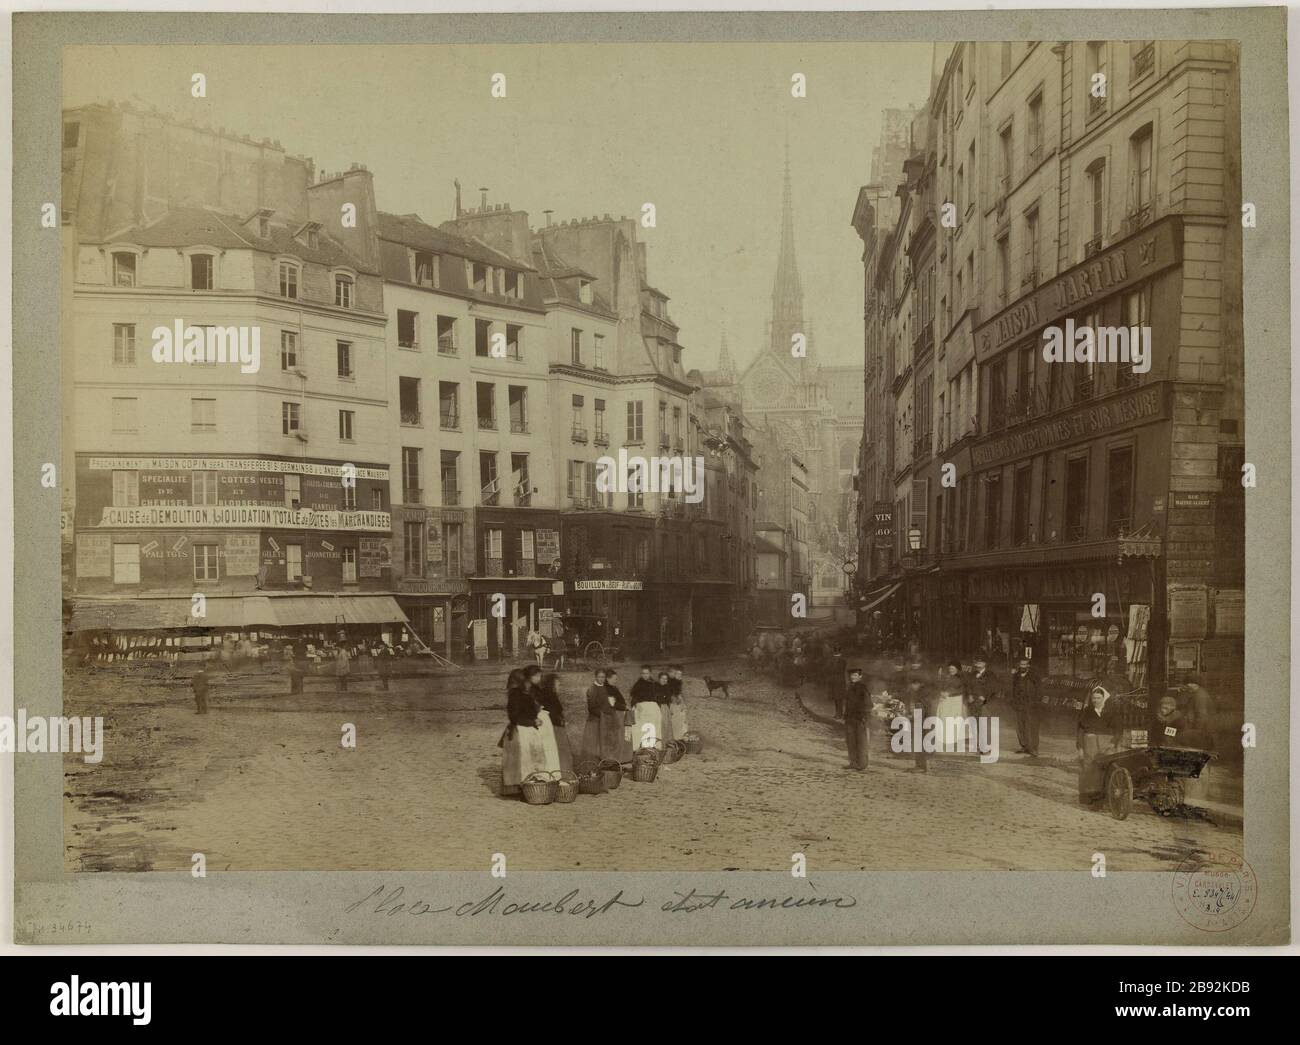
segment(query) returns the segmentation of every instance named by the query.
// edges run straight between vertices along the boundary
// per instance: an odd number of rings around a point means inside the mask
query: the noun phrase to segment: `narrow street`
[[[763,677],[733,684],[731,699],[705,696],[701,673],[742,680],[748,669],[735,662],[690,665],[686,687],[692,726],[704,736],[704,751],[662,769],[654,784],[625,783],[610,794],[541,807],[498,797],[499,752],[495,745],[504,723],[498,676],[474,672],[432,681],[402,680],[386,695],[371,680],[340,696],[319,679],[299,698],[270,693],[271,681],[242,690],[216,685],[208,717],[195,716],[188,687],[153,685],[128,690],[105,676],[67,680],[67,714],[106,714],[105,757],[97,767],[68,756],[66,829],[68,870],[188,869],[196,851],[215,869],[475,869],[502,851],[514,869],[786,869],[797,851],[816,869],[1085,869],[1100,850],[1113,870],[1171,868],[1195,848],[1240,844],[1240,831],[1203,822],[1153,816],[1143,804],[1124,822],[1076,806],[1074,767],[1051,757],[1029,766],[1006,753],[997,766],[933,759],[929,774],[910,773],[911,758],[891,756],[880,733],[873,736],[870,770],[851,774],[839,731],[805,711],[791,693]],[[586,675],[568,672],[562,678],[571,739],[580,743]],[[344,722],[357,726],[357,749],[339,746]]]

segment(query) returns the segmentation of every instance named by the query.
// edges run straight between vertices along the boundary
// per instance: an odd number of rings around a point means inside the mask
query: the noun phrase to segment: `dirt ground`
[[[1113,870],[1171,869],[1192,850],[1240,845],[1241,831],[1200,821],[1157,817],[1142,805],[1123,823],[1077,805],[1074,766],[1048,757],[1032,765],[1006,757],[995,766],[932,759],[929,774],[910,773],[911,759],[890,756],[882,735],[873,734],[869,771],[851,773],[840,731],[807,715],[793,695],[735,661],[691,666],[685,683],[691,726],[704,736],[704,752],[663,768],[654,784],[625,783],[613,793],[538,808],[498,796],[505,673],[462,672],[434,680],[399,680],[384,694],[373,679],[355,679],[350,694],[333,693],[329,680],[309,680],[307,693],[290,698],[282,678],[213,685],[207,716],[197,716],[187,683],[145,683],[106,674],[65,676],[65,714],[105,715],[105,755],[97,766],[66,756],[66,865],[69,870],[188,870],[194,853],[204,853],[209,869],[469,870],[486,868],[494,853],[504,852],[512,869],[668,870],[789,869],[792,853],[804,852],[810,869],[1087,869],[1100,850]],[[586,674],[568,673],[561,680],[571,739],[576,751],[585,717]],[[707,696],[700,675],[732,678],[731,699]],[[356,750],[340,746],[344,723],[357,726]]]

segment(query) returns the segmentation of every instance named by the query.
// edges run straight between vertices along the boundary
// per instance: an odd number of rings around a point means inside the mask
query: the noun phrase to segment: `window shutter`
[[[918,527],[921,533],[921,547],[925,548],[928,544],[927,522],[928,518],[928,498],[929,480],[925,479],[913,480],[912,486],[911,509],[909,528]]]

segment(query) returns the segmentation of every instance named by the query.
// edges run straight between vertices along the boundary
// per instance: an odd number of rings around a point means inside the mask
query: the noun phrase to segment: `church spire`
[[[770,333],[770,350],[788,355],[791,348],[791,338],[794,333],[803,333],[803,295],[795,255],[794,232],[788,135],[786,141],[780,243],[773,293]]]
[[[722,330],[721,339],[721,343],[717,368],[720,373],[729,377],[734,376],[734,367],[729,350],[725,325]]]

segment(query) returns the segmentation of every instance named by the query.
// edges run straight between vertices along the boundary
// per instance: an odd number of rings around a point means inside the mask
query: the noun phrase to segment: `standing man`
[[[984,653],[976,654],[973,664],[974,670],[968,684],[968,714],[979,720],[989,716],[989,703],[1000,693],[1001,687],[1000,681],[988,667],[988,658]]]
[[[337,692],[343,693],[348,692],[348,684],[350,672],[350,663],[351,657],[346,645],[340,644],[336,657]]]
[[[290,686],[290,695],[303,694],[303,680],[305,672],[305,666],[302,656],[302,651],[295,646],[292,652],[288,667]]]
[[[905,702],[915,724],[915,710],[920,710],[922,727],[919,735],[913,727],[910,739],[914,756],[914,772],[928,773],[928,760],[924,745],[924,737],[930,721],[936,713],[939,696],[937,686],[927,679],[925,665],[918,655],[914,655],[911,660],[907,676]]]
[[[1040,687],[1037,676],[1031,673],[1029,657],[1021,655],[1018,660],[1011,684],[1011,699],[1016,712],[1018,741],[1020,745],[1018,752],[1034,757],[1038,756],[1039,741]]]
[[[844,723],[850,770],[863,771],[868,767],[869,751],[869,728],[870,700],[860,667],[852,667],[848,673],[849,681],[845,697]]]
[[[380,646],[374,656],[376,661],[376,668],[382,690],[388,692],[391,670],[391,659],[392,655],[386,644]]]
[[[826,663],[825,680],[828,699],[832,702],[835,710],[835,717],[840,720],[844,719],[846,684],[844,659],[839,647],[834,646]]]
[[[198,671],[190,678],[196,705],[196,714],[205,715],[207,711],[207,699],[209,680],[206,664],[201,664]]]

